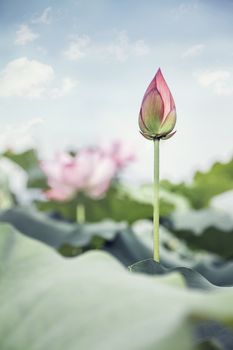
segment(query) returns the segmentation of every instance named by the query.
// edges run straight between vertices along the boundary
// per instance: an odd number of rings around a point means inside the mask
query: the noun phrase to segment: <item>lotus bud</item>
[[[172,132],[175,126],[176,122],[176,113],[175,104],[172,95],[164,78],[162,74],[160,69],[159,69],[147,89],[144,95],[140,111],[139,118],[139,126],[141,134],[146,138],[150,140],[161,139],[167,139],[173,136],[176,131]]]

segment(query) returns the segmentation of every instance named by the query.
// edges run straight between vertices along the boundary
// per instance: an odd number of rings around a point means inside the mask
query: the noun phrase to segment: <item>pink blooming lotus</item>
[[[98,198],[102,197],[109,187],[113,179],[117,174],[132,158],[129,153],[123,152],[121,154],[116,152],[117,158],[113,153],[114,146],[111,147],[106,150],[99,148],[94,149],[90,148],[82,150],[74,157],[67,153],[63,153],[57,154],[53,160],[45,161],[41,162],[41,167],[48,178],[48,184],[51,188],[44,193],[48,199],[59,201],[63,201],[68,200],[75,196],[78,192],[82,192],[92,198]]]
[[[135,160],[135,155],[132,149],[132,147],[129,143],[118,140],[117,140],[112,143],[107,145],[102,148],[105,154],[109,156],[115,163],[117,167],[118,170],[120,170],[127,166],[130,163]]]
[[[160,139],[167,139],[173,136],[176,133],[171,131],[175,128],[176,120],[176,110],[174,101],[172,95],[164,78],[162,74],[160,69],[159,69],[147,89],[144,95],[140,111],[139,118],[139,126],[141,134],[146,138],[151,140]]]

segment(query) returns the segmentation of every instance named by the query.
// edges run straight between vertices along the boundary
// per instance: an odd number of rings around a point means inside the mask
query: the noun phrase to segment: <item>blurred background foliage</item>
[[[20,230],[25,231],[16,224],[12,218],[17,217],[16,221],[19,222],[22,214],[22,221],[32,220],[27,230],[35,232],[31,228],[37,225],[39,212],[44,213],[43,219],[39,219],[40,223],[49,221],[45,236],[50,234],[49,230],[54,225],[66,222],[67,225],[78,225],[77,218],[77,206],[81,203],[85,208],[85,220],[88,225],[92,223],[100,228],[94,231],[94,236],[102,238],[101,225],[110,220],[117,225],[122,222],[131,230],[135,223],[141,220],[151,223],[152,219],[152,211],[153,193],[151,184],[147,184],[135,186],[123,183],[119,178],[114,179],[105,194],[99,198],[94,199],[83,193],[79,193],[75,196],[67,200],[61,201],[46,199],[43,193],[49,188],[46,175],[41,168],[38,154],[35,149],[30,149],[20,153],[15,153],[9,150],[2,154],[2,158],[6,158],[24,170],[27,177],[25,190],[29,193],[26,202],[22,202],[22,198],[11,190],[5,175],[2,171],[1,188],[1,208],[9,211],[2,211],[2,217],[14,223]],[[199,254],[213,253],[220,257],[228,259],[232,258],[233,228],[233,219],[229,211],[214,205],[216,198],[223,193],[230,194],[233,187],[233,159],[225,163],[216,163],[206,172],[196,172],[190,184],[182,183],[176,184],[166,180],[161,180],[160,197],[160,206],[161,224],[170,234],[169,240],[176,241],[176,245],[166,242],[165,246],[171,250],[179,251],[177,243],[179,240],[181,245],[186,245],[186,249],[192,249],[192,255]],[[141,257],[135,256],[133,261],[126,261],[130,264],[136,261]],[[151,226],[146,234],[151,237]],[[35,237],[40,240],[39,230]],[[110,240],[115,239],[116,235],[112,235]],[[65,253],[72,255],[67,248]],[[100,243],[97,239],[96,243],[98,248]],[[95,247],[92,239],[91,248]],[[101,241],[101,248],[106,243]],[[86,250],[90,242],[86,243]],[[80,223],[85,227],[85,223]],[[80,248],[77,243],[76,248]]]
[[[182,336],[180,346],[178,338],[175,349],[186,350],[191,341],[185,341],[187,334],[195,335],[192,349],[197,346],[204,349],[211,348],[230,349],[233,343],[233,338],[229,327],[233,326],[233,313],[230,306],[227,314],[225,310],[227,297],[233,306],[232,293],[225,294],[233,284],[233,250],[233,217],[227,203],[232,196],[233,184],[233,161],[222,163],[216,163],[206,172],[197,172],[190,183],[173,183],[167,180],[161,180],[160,197],[160,210],[161,264],[156,264],[151,260],[153,243],[152,232],[152,211],[153,195],[152,184],[133,185],[123,182],[120,176],[114,177],[104,195],[99,198],[93,198],[84,192],[77,192],[76,195],[61,201],[48,198],[46,194],[49,189],[48,179],[42,168],[38,153],[34,148],[19,153],[7,150],[1,157],[0,200],[1,242],[2,260],[4,264],[3,253],[12,254],[12,260],[8,263],[13,267],[21,258],[28,265],[26,275],[37,271],[37,263],[42,267],[41,259],[44,254],[50,259],[54,259],[45,246],[40,248],[40,242],[56,251],[63,257],[71,258],[91,251],[90,255],[84,255],[87,267],[92,262],[95,267],[93,271],[95,277],[98,263],[105,264],[105,254],[92,258],[93,250],[104,252],[114,257],[132,272],[155,275],[157,279],[157,288],[168,285],[172,287],[170,299],[175,287],[186,288],[189,301],[193,289],[203,293],[220,292],[218,302],[222,305],[217,311],[213,309],[215,303],[211,303],[205,315],[198,313],[197,308],[191,312],[189,321],[192,332],[186,330]],[[27,243],[26,237],[32,238],[35,245],[32,250],[45,251],[40,258],[37,254],[33,257],[26,246],[34,243]],[[80,205],[85,209],[85,215],[80,222],[76,211]],[[12,186],[13,179],[17,180],[19,174],[22,178],[19,186]],[[31,343],[28,334],[22,344],[26,346]],[[52,321],[43,309],[42,313],[46,318],[49,325]],[[88,342],[93,342],[94,334],[88,338]],[[110,266],[117,262],[107,259]],[[170,347],[160,345],[160,349],[170,349]],[[166,321],[164,325],[173,334]],[[129,346],[127,337],[123,346]],[[165,343],[169,342],[170,336],[166,336]],[[11,253],[16,246],[18,253]],[[196,322],[191,321],[195,313]],[[108,313],[112,310],[108,303]],[[12,309],[6,310],[10,316]],[[5,336],[1,342],[5,346]],[[113,266],[112,278],[115,278]],[[113,321],[112,327],[118,327]],[[157,338],[154,344],[160,344]],[[23,335],[27,330],[22,328]],[[33,292],[31,286],[28,293]],[[87,278],[88,274],[83,265]],[[11,173],[9,177],[9,163]],[[17,272],[21,268],[20,262]],[[50,292],[46,296],[50,299]],[[48,298],[50,307],[52,302]]]

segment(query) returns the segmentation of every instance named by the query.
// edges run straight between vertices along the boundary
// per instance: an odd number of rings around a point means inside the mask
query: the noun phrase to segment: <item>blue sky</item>
[[[23,134],[30,132],[35,143],[40,148],[42,156],[48,156],[56,149],[62,149],[69,146],[77,147],[123,137],[133,144],[139,161],[128,171],[128,177],[134,177],[137,181],[150,180],[152,172],[152,144],[138,133],[137,117],[143,93],[156,71],[160,66],[175,99],[178,114],[177,133],[171,140],[162,142],[161,147],[161,176],[176,180],[188,179],[195,169],[206,169],[214,160],[228,160],[233,154],[232,130],[233,126],[233,44],[232,1],[178,1],[174,0],[160,1],[103,0],[89,1],[79,0],[51,1],[1,0],[0,5],[0,124],[1,131],[0,143],[19,144],[31,138]]]

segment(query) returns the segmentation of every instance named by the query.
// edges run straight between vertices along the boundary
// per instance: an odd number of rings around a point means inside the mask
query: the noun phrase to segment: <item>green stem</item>
[[[85,222],[86,217],[85,216],[85,206],[83,204],[79,203],[78,205],[77,203],[76,214],[76,219],[77,223],[82,224],[86,223]]]
[[[159,248],[159,140],[155,138],[154,143],[154,201],[153,220],[153,224],[154,244],[154,252],[153,257],[154,261],[158,262],[160,261]]]

